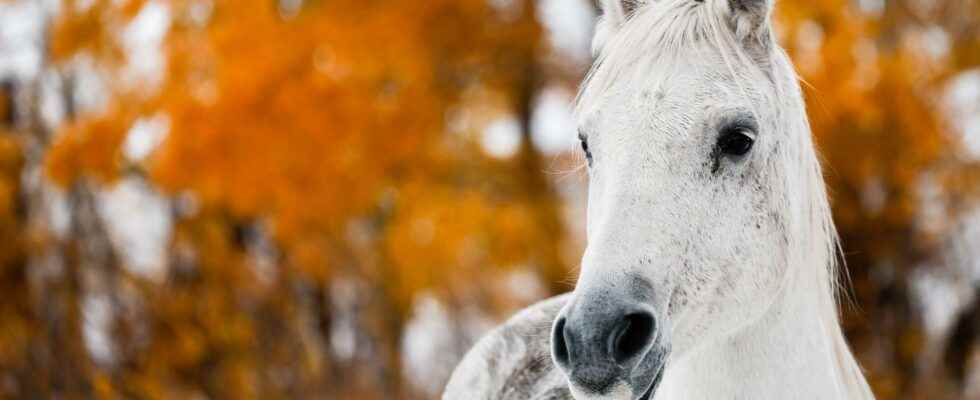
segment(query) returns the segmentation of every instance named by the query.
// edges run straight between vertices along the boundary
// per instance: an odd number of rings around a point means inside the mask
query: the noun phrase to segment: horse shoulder
[[[546,300],[524,309],[501,326],[484,336],[466,355],[453,373],[443,395],[443,400],[572,400],[564,376],[555,367],[550,356],[550,334],[553,321],[568,299],[568,294]]]

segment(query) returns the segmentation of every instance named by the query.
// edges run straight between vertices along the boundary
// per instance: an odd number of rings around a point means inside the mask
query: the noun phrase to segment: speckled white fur
[[[773,40],[770,26],[771,0],[624,0],[602,0],[605,12],[598,26],[594,46],[598,61],[581,91],[577,113],[582,134],[586,136],[594,161],[589,173],[588,242],[573,299],[581,293],[593,293],[640,276],[652,285],[652,304],[671,351],[656,400],[735,399],[870,399],[874,398],[842,335],[838,319],[836,268],[837,241],[818,158],[814,148],[797,77],[786,55]],[[732,119],[749,118],[757,124],[754,149],[743,159],[723,158],[713,172],[712,157],[721,126]],[[474,358],[512,356],[484,348]],[[631,400],[628,391],[616,391],[601,398]],[[468,371],[465,362],[452,381],[483,372]],[[599,400],[572,390],[577,400]],[[461,391],[471,398],[494,398]],[[467,397],[447,392],[446,399]],[[552,379],[557,372],[548,369],[544,374]]]

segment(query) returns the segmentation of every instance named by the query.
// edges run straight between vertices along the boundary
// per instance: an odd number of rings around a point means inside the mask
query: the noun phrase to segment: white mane
[[[728,28],[719,7],[725,7],[724,1],[661,0],[639,5],[635,13],[624,21],[616,33],[607,26],[615,16],[605,16],[599,23],[593,49],[597,58],[579,93],[576,109],[579,118],[586,117],[612,85],[626,79],[628,86],[649,85],[651,79],[664,79],[668,77],[648,74],[652,64],[674,61],[683,49],[697,41],[709,42],[719,50],[736,82],[746,79],[770,79],[774,82],[777,94],[772,101],[793,147],[782,153],[781,165],[796,169],[785,173],[785,193],[773,193],[791,217],[789,227],[790,270],[781,290],[792,290],[802,281],[819,281],[819,317],[835,354],[828,355],[839,369],[839,393],[846,394],[847,399],[874,399],[873,395],[847,344],[840,327],[839,309],[845,286],[840,283],[841,271],[839,238],[833,220],[821,167],[816,151],[799,84],[800,80],[787,54],[777,45],[766,46],[763,36],[771,34],[768,29],[751,31],[742,24],[734,32]],[[754,41],[768,52],[764,55],[751,55],[740,42]],[[763,71],[757,62],[769,62],[769,71]]]

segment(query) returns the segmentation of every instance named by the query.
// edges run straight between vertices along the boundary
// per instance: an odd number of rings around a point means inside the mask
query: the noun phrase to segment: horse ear
[[[609,37],[618,30],[627,19],[635,13],[638,8],[645,4],[651,0],[599,0],[602,15],[596,27],[595,34],[593,41],[593,54],[598,55],[601,51]]]
[[[766,46],[771,38],[771,14],[774,6],[775,0],[726,0],[732,20],[732,25],[738,38],[751,44],[760,44]]]

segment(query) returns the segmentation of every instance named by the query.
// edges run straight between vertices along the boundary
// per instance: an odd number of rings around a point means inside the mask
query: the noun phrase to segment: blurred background
[[[570,112],[577,85],[590,64],[589,43],[597,7],[589,0],[0,0],[0,398],[23,399],[432,399],[438,396],[454,365],[475,339],[520,307],[572,288],[583,243],[585,180]],[[851,275],[850,302],[844,306],[845,330],[880,399],[980,399],[980,0],[779,0],[777,34],[799,66]]]

